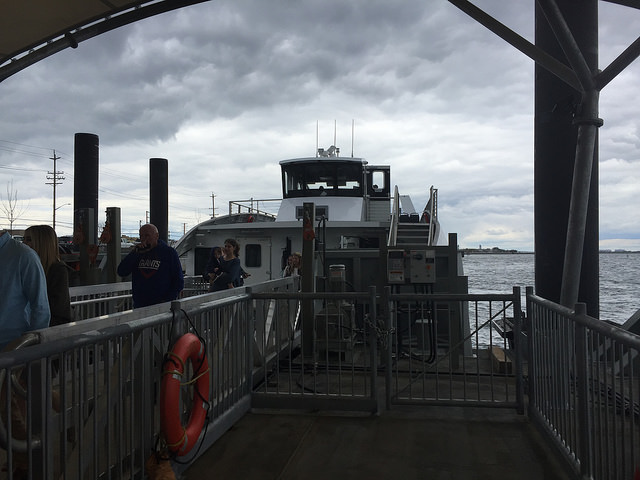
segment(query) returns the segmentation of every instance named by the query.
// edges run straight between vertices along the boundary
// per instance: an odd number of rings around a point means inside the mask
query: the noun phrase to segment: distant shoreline
[[[527,251],[507,250],[495,247],[493,248],[480,249],[470,248],[466,248],[460,249],[465,255],[470,254],[531,254],[535,252]]]
[[[536,252],[530,251],[521,251],[513,249],[502,249],[495,247],[491,248],[484,248],[480,249],[472,248],[466,248],[460,249],[464,255],[485,254],[532,254]],[[599,253],[608,254],[640,254],[640,251],[618,250],[600,250]]]

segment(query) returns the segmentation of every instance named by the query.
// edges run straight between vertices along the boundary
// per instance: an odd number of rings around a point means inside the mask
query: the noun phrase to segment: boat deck
[[[456,407],[423,407],[401,406],[377,415],[349,416],[321,413],[288,413],[269,411],[255,411],[246,415],[207,451],[183,475],[184,479],[217,478],[240,478],[245,480],[332,479],[421,479],[438,480],[469,479],[560,480],[572,478],[554,453],[525,417],[503,409]]]

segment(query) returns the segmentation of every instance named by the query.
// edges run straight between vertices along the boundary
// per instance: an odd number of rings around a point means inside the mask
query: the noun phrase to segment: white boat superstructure
[[[302,251],[304,204],[313,203],[315,208],[315,275],[326,278],[329,265],[336,263],[346,266],[348,282],[356,289],[379,283],[386,276],[380,270],[381,252],[403,243],[427,248],[437,245],[439,233],[437,214],[437,189],[431,188],[427,204],[423,210],[416,212],[409,197],[399,195],[397,187],[391,188],[390,166],[370,165],[364,158],[340,157],[338,148],[332,147],[326,150],[320,148],[316,157],[297,158],[280,161],[282,180],[282,199],[231,201],[228,215],[213,218],[199,224],[184,235],[175,245],[187,275],[201,275],[204,271],[211,249],[215,246],[223,245],[225,239],[234,237],[241,245],[240,259],[243,269],[251,275],[249,284],[281,277],[289,254]]]

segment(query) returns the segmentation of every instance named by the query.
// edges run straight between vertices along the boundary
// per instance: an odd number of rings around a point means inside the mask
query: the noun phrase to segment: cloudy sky
[[[366,0],[343,1],[219,0],[154,17],[89,40],[40,62],[0,83],[0,194],[6,202],[8,183],[12,181],[22,213],[15,227],[51,221],[52,191],[46,175],[53,170],[53,150],[59,157],[57,168],[66,177],[57,190],[57,234],[71,234],[74,133],[95,133],[100,139],[99,219],[103,222],[106,207],[122,207],[122,233],[135,234],[148,209],[149,157],[168,158],[169,165],[170,237],[174,238],[211,215],[213,193],[217,214],[225,213],[229,201],[280,197],[279,160],[315,154],[317,124],[320,147],[329,147],[335,139],[343,154],[351,154],[354,122],[353,155],[364,157],[372,164],[391,165],[392,181],[422,209],[431,185],[439,189],[439,215],[444,230],[457,233],[461,247],[499,247],[533,251],[533,62],[444,0],[412,1]],[[601,92],[600,116],[606,121],[600,132],[600,247],[640,249],[640,114],[637,108],[640,61],[636,62]],[[600,1],[600,65],[602,69],[640,35],[640,12]],[[533,1],[476,0],[477,4],[533,43]],[[0,216],[0,224],[7,226],[6,216]]]

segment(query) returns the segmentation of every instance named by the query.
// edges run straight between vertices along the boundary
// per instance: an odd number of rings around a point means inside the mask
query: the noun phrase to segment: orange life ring
[[[164,363],[160,396],[161,429],[164,435],[169,450],[181,456],[185,455],[195,446],[204,425],[208,409],[209,377],[209,367],[204,346],[196,335],[188,333],[178,339]],[[181,420],[180,397],[181,385],[194,384],[192,407],[187,426],[183,426]],[[191,362],[195,374],[192,380],[182,383],[182,377],[185,372],[185,363],[188,358]]]

